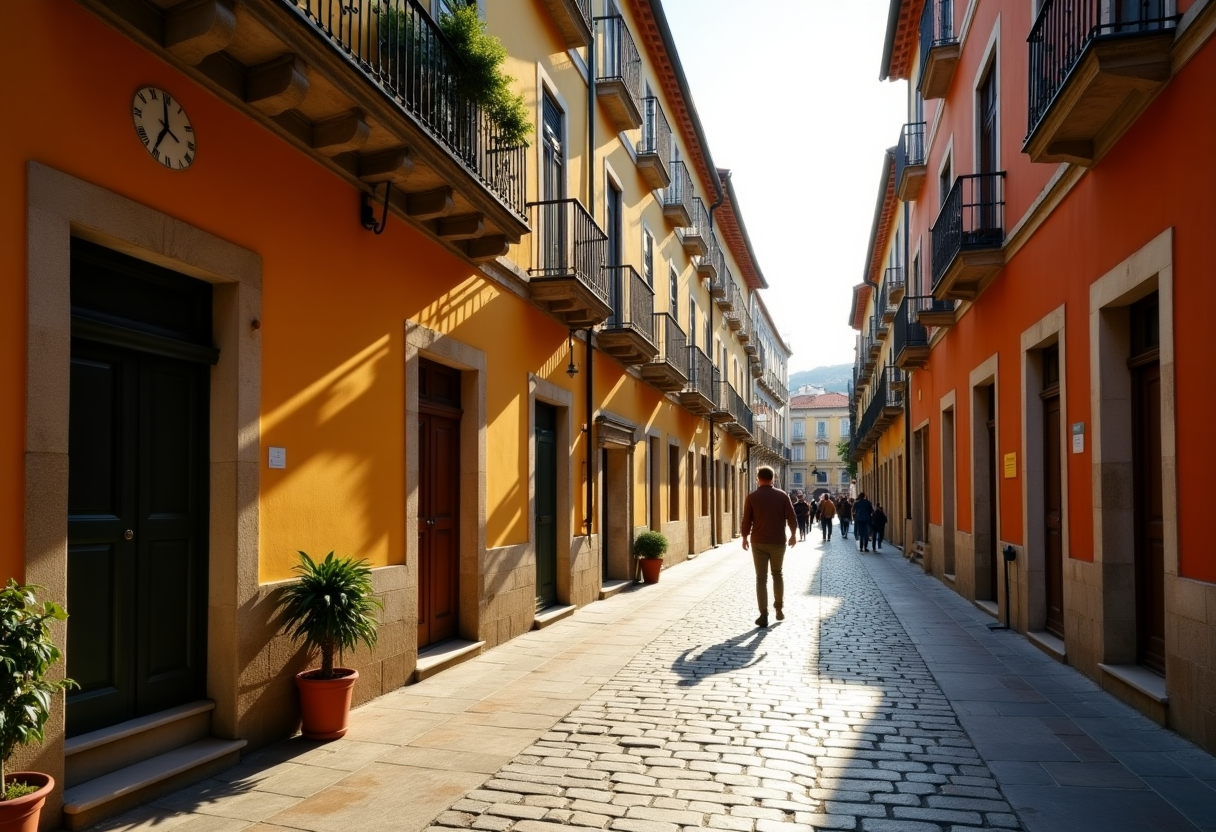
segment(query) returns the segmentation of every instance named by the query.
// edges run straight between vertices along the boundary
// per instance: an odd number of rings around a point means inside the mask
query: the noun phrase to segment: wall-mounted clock
[[[138,138],[156,162],[171,170],[183,170],[191,165],[196,155],[195,135],[189,119],[182,106],[165,91],[155,87],[148,86],[140,89],[135,93],[132,103],[132,116]]]

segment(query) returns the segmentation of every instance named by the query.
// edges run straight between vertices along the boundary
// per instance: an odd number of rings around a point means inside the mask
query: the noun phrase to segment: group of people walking
[[[774,470],[767,466],[760,466],[756,473],[757,488],[745,498],[740,532],[743,550],[751,551],[756,575],[756,594],[760,614],[755,623],[761,628],[769,625],[768,576],[771,571],[773,588],[773,608],[777,621],[784,618],[783,560],[787,547],[792,548],[810,532],[813,523],[818,522],[825,541],[832,539],[833,518],[838,518],[842,536],[847,539],[851,523],[855,522],[854,539],[859,541],[861,551],[878,550],[883,542],[887,517],[880,504],[875,506],[862,491],[855,500],[840,494],[834,499],[826,493],[808,502],[804,493],[795,491],[793,501],[786,492],[774,487]]]
[[[833,517],[838,519],[842,537],[848,539],[851,525],[862,552],[880,548],[885,538],[885,529],[888,518],[881,505],[874,505],[863,492],[854,500],[846,495],[838,495],[834,498],[826,492],[817,499],[813,497],[808,501],[802,492],[794,492],[793,507],[797,523],[799,539],[804,540],[814,527],[818,523],[823,540],[831,540],[833,532]]]

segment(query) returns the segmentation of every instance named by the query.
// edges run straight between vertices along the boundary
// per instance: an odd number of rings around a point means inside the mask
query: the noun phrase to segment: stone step
[[[235,765],[239,760],[240,751],[246,744],[246,740],[225,740],[209,737],[166,752],[66,789],[64,793],[64,824],[71,830],[81,829],[134,806],[149,801]]]
[[[65,788],[69,788],[210,736],[210,714],[216,706],[211,700],[203,699],[70,738],[65,743]]]
[[[473,642],[459,639],[453,639],[427,648],[419,653],[414,678],[415,682],[430,678],[446,669],[478,656],[485,645],[484,641]]]

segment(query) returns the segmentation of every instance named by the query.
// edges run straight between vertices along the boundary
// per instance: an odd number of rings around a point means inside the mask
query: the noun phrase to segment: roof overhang
[[[655,70],[667,101],[674,110],[666,114],[678,127],[700,178],[707,188],[712,187],[719,202],[723,197],[723,191],[704,131],[695,106],[690,88],[679,58],[674,39],[660,0],[640,0],[635,7],[640,39],[654,62]]]
[[[863,283],[853,286],[853,294],[848,323],[854,329],[860,331],[863,327],[866,309],[870,298],[874,290],[874,285],[867,283]]]
[[[729,170],[718,169],[718,178],[723,183],[726,194],[722,203],[716,210],[713,216],[713,224],[715,229],[731,251],[742,272],[745,282],[753,291],[769,287],[760,269],[738,205]]]
[[[898,201],[895,191],[894,166],[894,148],[890,148],[885,151],[863,275],[863,280],[876,284],[882,268],[883,256],[890,234],[893,218],[897,217]]]
[[[925,0],[890,0],[887,24],[879,80],[908,80],[911,76],[914,57],[918,47],[919,21]]]

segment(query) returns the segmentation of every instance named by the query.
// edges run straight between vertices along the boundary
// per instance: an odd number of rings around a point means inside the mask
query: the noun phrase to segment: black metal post
[[[1004,563],[1005,605],[1005,624],[996,623],[987,625],[990,631],[1006,630],[1011,630],[1010,608],[1011,610],[1009,573],[1010,563],[1016,559],[1016,551],[1012,545],[1007,544],[1002,551]]]

